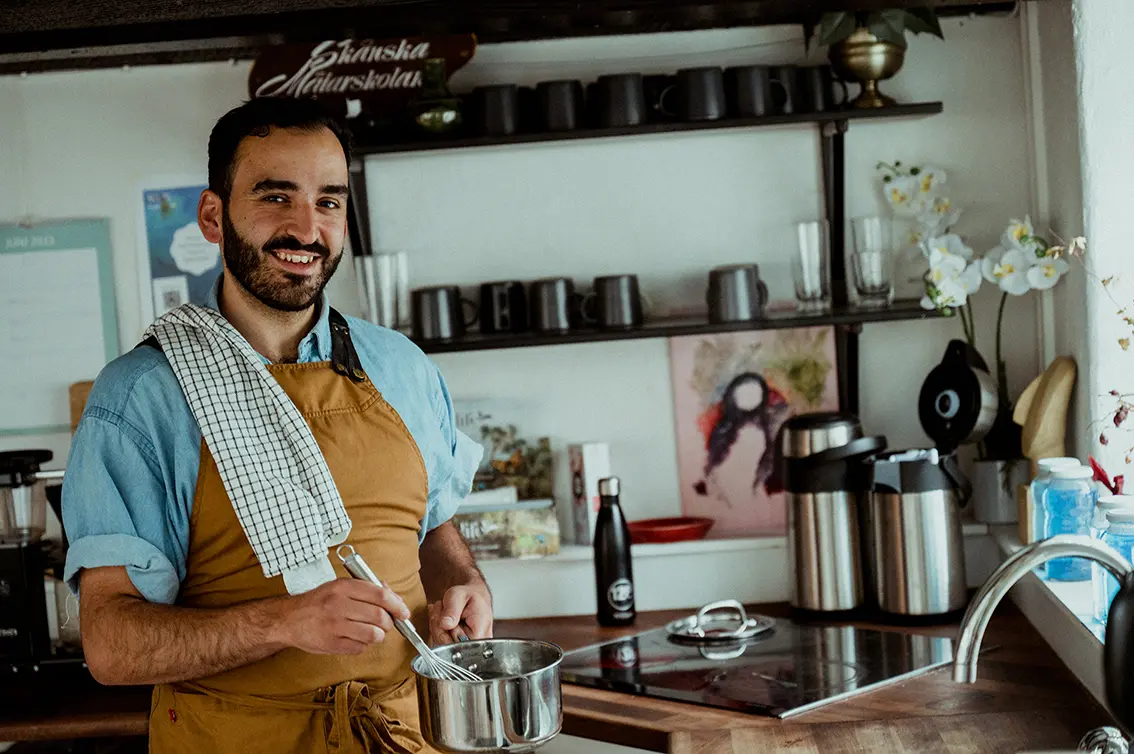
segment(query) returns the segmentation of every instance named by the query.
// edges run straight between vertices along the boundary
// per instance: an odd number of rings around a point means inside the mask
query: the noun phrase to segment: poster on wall
[[[70,384],[94,379],[106,363],[118,355],[118,327],[111,266],[110,222],[105,218],[46,221],[28,225],[0,225],[0,353],[4,353],[4,368],[0,370],[0,435],[45,434],[70,430]]]
[[[785,419],[798,413],[838,410],[838,397],[834,331],[831,327],[792,329],[685,336],[669,340],[679,472],[683,515],[713,518],[710,537],[779,536],[786,532],[786,512],[782,484],[775,471],[775,439]]]
[[[220,248],[203,237],[197,222],[197,208],[201,193],[207,188],[206,181],[198,183],[186,182],[155,183],[142,188],[142,219],[139,231],[139,247],[144,250],[141,278],[145,325],[169,311],[187,302],[203,304],[222,269]]]

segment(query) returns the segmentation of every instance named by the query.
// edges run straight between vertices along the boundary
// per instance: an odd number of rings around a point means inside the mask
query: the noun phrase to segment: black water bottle
[[[619,626],[632,624],[636,617],[631,559],[629,530],[619,502],[619,479],[614,477],[600,479],[598,486],[601,503],[596,522],[594,537],[594,549],[597,601],[597,621],[604,626]]]

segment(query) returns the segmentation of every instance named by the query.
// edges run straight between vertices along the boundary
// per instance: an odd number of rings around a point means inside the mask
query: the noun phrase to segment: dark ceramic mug
[[[476,305],[471,301],[461,297],[459,287],[452,285],[447,285],[414,289],[411,293],[412,334],[415,340],[424,341],[446,341],[462,337],[468,328],[476,322]],[[467,317],[461,307],[470,307],[471,315]]]

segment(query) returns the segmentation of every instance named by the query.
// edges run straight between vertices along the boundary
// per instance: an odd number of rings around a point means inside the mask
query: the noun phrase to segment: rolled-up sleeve
[[[62,495],[63,526],[69,542],[64,578],[76,594],[82,569],[124,565],[133,584],[146,599],[156,603],[171,604],[176,599],[184,566],[177,553],[183,550],[176,542],[167,517],[167,495],[157,455],[148,438],[121,416],[105,409],[89,406],[74,436],[65,474]]]
[[[470,492],[475,474],[483,456],[483,447],[457,428],[450,394],[443,378],[436,366],[431,367],[431,400],[443,447],[441,452],[434,454],[436,460],[429,474],[429,499],[426,518],[422,530],[422,535],[451,519],[461,502]]]

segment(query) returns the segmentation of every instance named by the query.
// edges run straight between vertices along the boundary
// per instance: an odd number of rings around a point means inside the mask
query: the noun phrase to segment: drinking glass
[[[405,251],[359,255],[355,257],[357,279],[364,312],[364,318],[378,325],[393,329],[408,326],[410,317],[408,270],[408,258]]]
[[[891,302],[893,293],[893,271],[894,259],[893,238],[889,220],[881,217],[860,217],[853,219],[851,225],[853,244],[851,259],[854,283],[861,305],[871,307],[886,306]]]
[[[803,311],[824,311],[830,307],[829,238],[828,224],[825,220],[799,222],[797,226],[798,248],[793,258],[793,276],[798,310]]]

